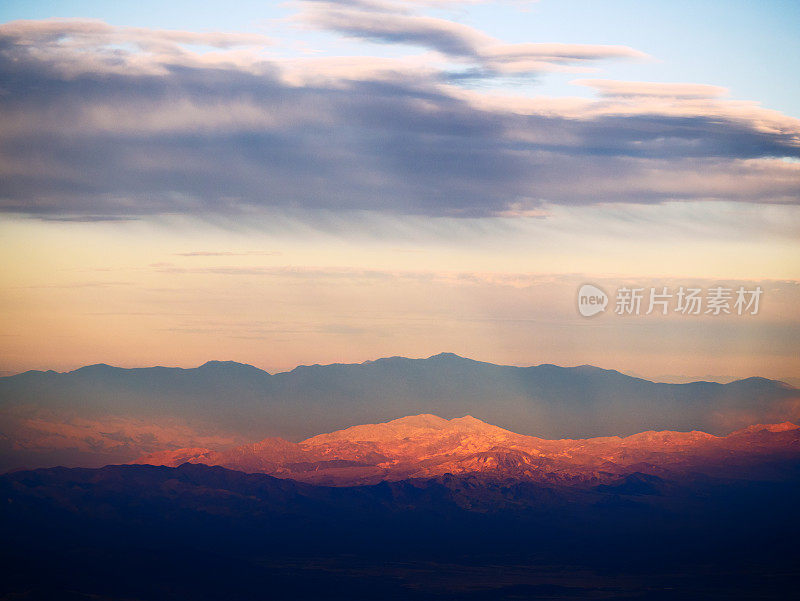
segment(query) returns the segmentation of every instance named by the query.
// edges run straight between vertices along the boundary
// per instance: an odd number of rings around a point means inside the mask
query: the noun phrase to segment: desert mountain
[[[486,474],[494,477],[583,485],[607,482],[628,474],[639,473],[657,475],[695,472],[718,476],[742,476],[755,469],[768,478],[770,469],[789,459],[800,459],[800,427],[791,423],[751,426],[722,438],[703,432],[650,431],[623,437],[549,440],[514,433],[469,416],[447,420],[429,413],[376,424],[361,425],[309,438],[299,443],[271,439],[226,450],[184,449],[155,453],[139,458],[135,463],[178,467],[185,462],[219,466],[240,471],[266,473],[277,477],[328,485],[354,485],[456,474]]]
[[[706,382],[662,384],[591,366],[563,367],[547,364],[529,367],[502,366],[445,353],[424,359],[393,357],[364,363],[302,366],[285,373],[271,374],[243,363],[212,361],[193,369],[159,367],[126,369],[99,364],[64,373],[32,371],[0,379],[0,470],[51,465],[97,466],[128,462],[144,454],[179,447],[230,448],[267,436],[299,441],[321,432],[332,432],[354,424],[385,422],[397,416],[434,413],[448,419],[466,415],[519,432],[547,438],[629,435],[646,430],[700,430],[720,436],[755,422],[772,423],[800,419],[800,391],[781,382],[753,377],[728,384]]]
[[[0,475],[0,529],[4,534],[3,563],[7,576],[0,581],[0,597],[11,599],[117,599],[213,601],[219,599],[243,601],[305,599],[425,601],[477,601],[619,599],[702,601],[717,600],[790,599],[797,595],[799,464],[795,457],[792,477],[769,481],[756,472],[753,479],[722,479],[700,475],[660,476],[635,472],[598,484],[584,486],[493,477],[489,473],[444,476],[350,487],[330,487],[188,463],[175,467],[132,465],[99,468],[51,468]],[[758,436],[787,434],[764,429]]]

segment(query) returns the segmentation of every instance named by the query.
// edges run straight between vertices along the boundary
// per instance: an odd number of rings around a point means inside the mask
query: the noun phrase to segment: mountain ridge
[[[445,360],[471,364],[514,369],[553,368],[578,372],[583,371],[613,375],[618,375],[635,380],[655,384],[667,384],[679,386],[694,384],[712,384],[722,386],[746,382],[759,382],[780,383],[793,390],[798,390],[795,386],[785,381],[758,376],[750,376],[733,380],[723,384],[715,381],[699,380],[677,383],[663,382],[625,373],[615,369],[603,368],[589,364],[566,366],[549,363],[526,365],[513,365],[477,360],[450,352],[442,352],[426,357],[407,357],[398,355],[352,363],[308,364],[300,364],[288,370],[271,372],[250,364],[232,360],[209,360],[195,367],[186,367],[155,365],[150,366],[122,367],[102,362],[83,366],[65,371],[32,369],[7,375],[0,376],[0,381],[26,375],[41,374],[68,375],[99,369],[106,369],[124,372],[148,370],[172,370],[176,372],[188,372],[211,368],[244,368],[270,376],[281,376],[290,374],[299,370],[310,369],[366,366],[395,361],[414,362],[437,361]]]
[[[606,483],[614,479],[644,470],[650,475],[693,472],[714,475],[744,474],[771,461],[800,460],[800,426],[790,423],[754,425],[722,437],[699,431],[647,431],[624,437],[550,440],[514,433],[469,416],[447,420],[431,413],[400,418],[383,423],[352,426],[339,431],[314,436],[298,443],[271,438],[229,450],[179,449],[144,456],[131,463],[176,467],[187,462],[214,465],[250,473],[264,473],[277,477],[324,485],[351,486],[419,478],[441,477],[447,474],[466,475],[475,473],[530,481],[572,483],[576,485]]]

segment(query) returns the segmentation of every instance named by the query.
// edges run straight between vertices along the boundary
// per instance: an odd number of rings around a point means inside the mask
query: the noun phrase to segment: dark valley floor
[[[699,475],[674,479],[636,473],[621,477],[617,483],[575,488],[478,474],[387,482],[366,486],[326,487],[203,465],[161,466],[111,466],[100,469],[58,468],[18,472],[0,477],[4,537],[2,599],[198,600],[315,599],[493,599],[786,599],[795,591],[800,562],[796,509],[800,504],[800,462],[788,460],[783,472],[791,477],[777,481],[740,480]]]

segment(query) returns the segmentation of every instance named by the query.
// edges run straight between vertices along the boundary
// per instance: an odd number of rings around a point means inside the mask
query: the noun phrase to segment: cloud
[[[449,58],[477,63],[482,76],[498,73],[532,73],[541,71],[564,70],[587,71],[589,62],[607,59],[646,59],[646,54],[626,46],[541,43],[507,44],[469,26],[439,18],[417,15],[388,3],[362,3],[313,1],[302,3],[304,9],[295,17],[301,22],[319,29],[330,30],[349,36],[372,42],[421,46],[441,53]]]
[[[628,97],[654,97],[683,99],[712,98],[726,95],[728,90],[722,87],[703,84],[679,83],[640,82],[593,79],[574,80],[574,84],[587,86],[595,89],[604,96],[613,98]]]
[[[86,223],[109,222],[118,222],[133,221],[137,218],[132,217],[113,215],[87,215],[65,216],[56,216],[44,215],[40,218],[45,221],[64,222]]]
[[[593,61],[612,59],[645,59],[647,55],[630,47],[618,45],[597,45],[534,43],[504,44],[496,43],[479,49],[478,56],[484,65],[499,72],[516,73],[543,71],[587,71],[594,70],[587,64]]]
[[[192,257],[204,257],[237,256],[274,256],[282,254],[278,251],[247,251],[243,252],[221,251],[193,251],[189,252],[174,253],[177,255],[175,256]]]
[[[542,204],[635,203],[707,199],[796,204],[800,198],[800,162],[789,160],[800,158],[800,122],[752,103],[724,99],[721,88],[691,84],[658,84],[593,80],[577,82],[600,90],[599,99],[509,97],[457,87],[445,71],[418,57],[380,60],[372,57],[288,59],[265,56],[261,38],[240,34],[199,34],[115,28],[97,21],[14,22],[0,26],[0,210],[70,220],[126,219],[157,214],[249,216],[268,208],[290,211],[357,211],[440,216],[542,215]],[[485,65],[518,60],[557,63],[626,55],[620,48],[547,44],[492,46],[482,34],[427,21],[432,36],[449,30],[453,45]],[[185,43],[219,47],[220,53],[191,50]]]
[[[43,20],[20,20],[2,24],[2,34],[5,42],[35,45],[38,50],[50,52],[66,49],[95,53],[98,47],[104,48],[108,57],[121,56],[121,48],[111,48],[115,45],[135,46],[139,50],[162,55],[190,55],[183,45],[207,46],[224,50],[243,46],[258,47],[271,45],[273,41],[267,36],[251,33],[197,32],[178,30],[161,30],[131,27],[116,27],[99,20],[87,19],[47,19]]]
[[[87,282],[73,282],[61,284],[33,285],[27,287],[32,289],[41,288],[77,289],[82,288],[95,288],[99,287],[103,288],[107,287],[126,286],[133,286],[136,284],[131,281],[89,281]]]
[[[305,22],[320,29],[327,29],[366,40],[389,43],[403,43],[428,47],[449,55],[462,56],[474,56],[478,47],[492,42],[492,38],[470,27],[442,19],[415,15],[344,9],[324,3],[313,3],[312,7],[305,10],[299,17]]]

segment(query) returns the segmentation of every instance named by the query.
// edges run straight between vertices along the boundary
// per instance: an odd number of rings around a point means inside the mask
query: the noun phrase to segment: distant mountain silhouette
[[[565,368],[547,364],[531,367],[500,366],[444,353],[426,359],[388,358],[357,364],[312,365],[273,375],[252,366],[233,362],[211,361],[195,369],[157,367],[126,369],[97,364],[66,373],[32,371],[0,379],[0,415],[3,425],[0,440],[0,469],[52,464],[89,465],[131,461],[143,453],[172,448],[208,446],[205,441],[215,437],[232,447],[270,435],[294,441],[357,424],[380,422],[411,414],[433,413],[449,419],[467,414],[500,427],[545,438],[628,435],[645,430],[700,430],[720,435],[756,422],[775,422],[796,419],[800,390],[773,380],[750,378],[727,384],[710,383],[662,384],[591,366]],[[149,428],[148,424],[159,424],[160,430]]]

